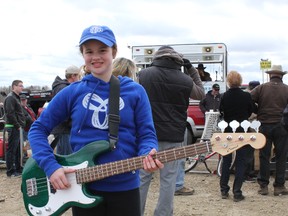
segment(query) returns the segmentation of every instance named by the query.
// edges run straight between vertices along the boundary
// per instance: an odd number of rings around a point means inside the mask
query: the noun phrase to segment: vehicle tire
[[[218,161],[217,168],[217,174],[220,178],[222,171],[223,158],[224,157],[220,156]],[[232,160],[230,168],[230,172],[232,172],[234,168],[235,164],[236,152],[233,152],[232,155]]]
[[[193,144],[193,139],[194,141],[192,131],[191,132],[190,128],[186,128],[187,134],[187,140],[186,138],[187,142],[186,145],[190,145]]]
[[[185,165],[185,173],[186,173],[195,168],[198,162],[198,155],[190,157],[188,157],[186,158]]]

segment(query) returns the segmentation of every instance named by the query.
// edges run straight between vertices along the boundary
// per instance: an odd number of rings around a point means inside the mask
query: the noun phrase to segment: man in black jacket
[[[21,105],[19,96],[23,89],[23,82],[20,80],[14,80],[12,83],[12,92],[9,93],[4,102],[5,120],[5,129],[8,133],[8,146],[6,154],[6,165],[7,169],[6,173],[8,177],[16,177],[21,175],[22,170],[20,160],[20,136],[21,128],[25,128],[25,116]]]
[[[187,110],[189,103],[189,99],[193,86],[193,80],[181,71],[181,67],[184,63],[181,54],[177,53],[174,49],[168,46],[161,46],[154,56],[151,67],[141,70],[139,74],[139,82],[146,90],[151,104],[154,123],[159,143],[159,151],[178,147],[182,146],[186,127]],[[160,192],[157,206],[154,213],[154,216],[158,216],[162,215],[169,216],[173,216],[173,204],[178,164],[177,160],[165,164],[164,168],[160,170]],[[152,173],[148,173],[143,170],[140,170],[140,176],[141,180],[140,187],[141,207],[142,215],[144,214],[145,204],[147,195],[152,177]]]
[[[215,111],[213,112],[219,111],[219,109],[221,98],[221,94],[219,93],[220,89],[220,88],[219,84],[215,83],[212,87],[212,90],[208,91],[205,98],[200,101],[199,106],[204,115],[205,115],[205,112],[209,112],[211,110]]]

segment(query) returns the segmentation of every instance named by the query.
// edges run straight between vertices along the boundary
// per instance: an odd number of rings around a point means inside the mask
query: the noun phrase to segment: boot
[[[288,191],[285,186],[282,186],[278,187],[274,187],[274,196],[288,195]]]
[[[268,195],[268,186],[264,186],[262,187],[261,185],[260,190],[258,190],[258,194],[263,195]]]

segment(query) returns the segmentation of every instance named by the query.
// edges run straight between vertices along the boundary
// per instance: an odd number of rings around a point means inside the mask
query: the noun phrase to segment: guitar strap
[[[109,102],[109,110],[108,119],[109,137],[109,141],[111,150],[113,150],[117,147],[116,146],[118,139],[118,134],[120,119],[119,112],[119,108],[120,88],[120,83],[119,79],[112,75],[110,79],[110,83]]]

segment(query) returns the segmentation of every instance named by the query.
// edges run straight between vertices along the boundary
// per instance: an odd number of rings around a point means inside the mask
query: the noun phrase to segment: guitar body
[[[77,184],[75,173],[66,174],[71,186],[70,188],[66,190],[54,190],[50,184],[48,178],[33,158],[29,158],[26,163],[22,175],[22,182],[21,189],[26,210],[31,215],[60,215],[70,207],[72,206],[76,206],[84,208],[95,206],[102,201],[102,197],[94,196],[90,194],[85,184]],[[109,143],[105,141],[98,141],[89,144],[77,152],[67,156],[55,155],[58,162],[64,167],[69,167],[77,169],[86,168],[91,166],[95,166],[94,159],[99,155],[110,150]]]

